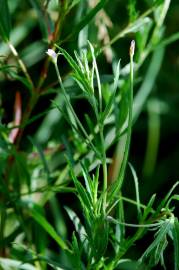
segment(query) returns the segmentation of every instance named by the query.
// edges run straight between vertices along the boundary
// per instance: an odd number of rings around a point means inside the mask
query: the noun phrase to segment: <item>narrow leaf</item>
[[[149,214],[150,213],[152,212],[152,207],[154,203],[156,196],[156,194],[153,194],[148,203],[144,211],[142,221],[145,221]]]
[[[9,75],[14,79],[19,81],[23,83],[30,92],[31,94],[32,86],[27,79],[28,78],[19,75],[15,72],[12,70],[8,70]]]
[[[114,43],[119,39],[125,36],[130,33],[134,33],[140,30],[142,26],[143,27],[146,24],[150,23],[151,20],[147,17],[143,17],[145,18],[137,18],[139,19],[133,22],[133,23],[128,25],[125,29],[118,33],[110,42],[110,44],[113,44]]]
[[[130,168],[133,176],[135,185],[136,198],[137,208],[138,216],[140,219],[141,215],[140,202],[139,189],[138,178],[136,173],[132,165],[129,163]]]
[[[143,82],[141,86],[134,99],[133,112],[133,121],[135,122],[143,109],[145,103],[148,97],[152,90],[159,71],[161,66],[164,54],[164,49],[162,48],[157,50],[153,53],[153,54],[149,67],[143,80]]]
[[[92,208],[92,203],[91,199],[89,195],[86,191],[84,187],[82,185],[78,180],[75,175],[71,164],[70,165],[69,159],[68,161],[70,168],[70,172],[76,188],[78,193],[78,196],[83,208],[87,208],[89,212]]]
[[[65,207],[65,209],[67,212],[69,216],[75,227],[75,228],[79,235],[79,237],[82,243],[86,240],[86,235],[87,235],[84,227],[81,223],[80,219],[79,218],[73,210],[68,207]]]
[[[39,1],[35,0],[29,0],[32,6],[36,11],[37,12],[37,16],[39,23],[40,29],[42,33],[43,38],[48,39],[48,28],[49,30],[52,25],[52,22],[51,22],[49,17],[47,13],[45,15],[44,12],[41,6]]]
[[[174,258],[175,266],[175,270],[179,270],[179,223],[177,219],[178,218],[175,218],[172,230],[173,239],[174,247]]]
[[[89,24],[89,23],[95,16],[104,6],[106,4],[107,0],[101,0],[81,21],[77,24],[71,34],[68,35],[65,39],[65,41],[70,39],[81,31],[85,26]]]
[[[179,184],[179,181],[177,181],[172,187],[167,194],[163,200],[162,200],[155,213],[156,217],[158,215],[162,208],[164,208],[172,193]]]
[[[0,258],[0,268],[3,270],[13,270],[17,269],[26,270],[35,270],[35,267],[33,265],[26,263],[22,263],[22,261],[20,261],[12,259],[4,258]]]
[[[112,111],[112,107],[114,104],[116,95],[116,91],[114,91],[111,95],[107,105],[103,113],[102,112],[102,117],[101,122],[103,123],[105,119],[106,118],[107,118],[110,113],[111,109]]]
[[[43,166],[47,176],[48,182],[50,179],[50,172],[48,166],[47,161],[44,154],[42,149],[40,145],[41,144],[38,144],[36,140],[33,138],[29,136],[29,139],[33,145],[34,145],[38,152],[42,161]]]
[[[28,209],[31,215],[36,222],[52,237],[59,245],[62,249],[70,251],[69,250],[69,249],[65,242],[62,239],[56,232],[54,229],[42,215],[33,208],[30,208]]]
[[[141,258],[142,261],[145,257],[149,256],[152,251],[152,250],[156,249],[156,248],[163,240],[165,236],[166,238],[166,236],[169,231],[171,227],[171,220],[169,219],[164,222],[163,223],[157,233],[156,236],[155,240],[154,240],[144,253]]]
[[[8,5],[8,1],[6,0],[0,0],[0,35],[1,35],[3,40],[6,42],[9,40],[10,30],[11,32],[11,26],[10,15]]]

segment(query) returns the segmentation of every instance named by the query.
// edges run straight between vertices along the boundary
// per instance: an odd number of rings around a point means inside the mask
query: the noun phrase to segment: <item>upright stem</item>
[[[104,194],[103,207],[103,211],[105,214],[106,210],[107,196],[107,167],[106,160],[104,160],[102,165],[103,167],[103,190]]]
[[[130,143],[131,138],[132,124],[132,119],[133,101],[133,59],[135,47],[135,43],[134,39],[131,43],[130,50],[129,49],[130,61],[130,86],[129,101],[129,105],[128,120],[127,135],[126,133],[127,138],[126,139],[124,155],[123,159],[119,176],[117,180],[118,181],[117,188],[115,192],[119,192],[120,189],[122,185],[124,178],[125,171],[128,159]]]
[[[107,174],[107,168],[106,157],[105,144],[104,140],[103,127],[101,123],[100,126],[101,124],[100,129],[100,136],[102,148],[102,160],[103,176],[103,213],[107,212],[106,211],[107,194],[107,179],[108,175]]]

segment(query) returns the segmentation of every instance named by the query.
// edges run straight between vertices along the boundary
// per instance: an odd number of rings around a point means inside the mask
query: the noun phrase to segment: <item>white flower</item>
[[[54,50],[50,49],[49,48],[47,52],[46,53],[54,60],[52,61],[57,61],[57,55]]]

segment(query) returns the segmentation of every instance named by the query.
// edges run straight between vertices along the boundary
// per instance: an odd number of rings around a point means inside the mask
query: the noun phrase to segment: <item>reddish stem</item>
[[[22,114],[22,105],[21,96],[19,91],[17,91],[15,96],[14,111],[14,124],[15,126],[19,126],[21,122]],[[12,129],[9,135],[9,140],[13,143],[14,143],[16,139],[19,132],[19,127]]]

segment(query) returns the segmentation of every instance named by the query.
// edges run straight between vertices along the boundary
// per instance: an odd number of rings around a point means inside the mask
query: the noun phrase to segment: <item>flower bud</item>
[[[132,58],[134,56],[135,46],[135,42],[133,39],[131,42],[129,53]]]

